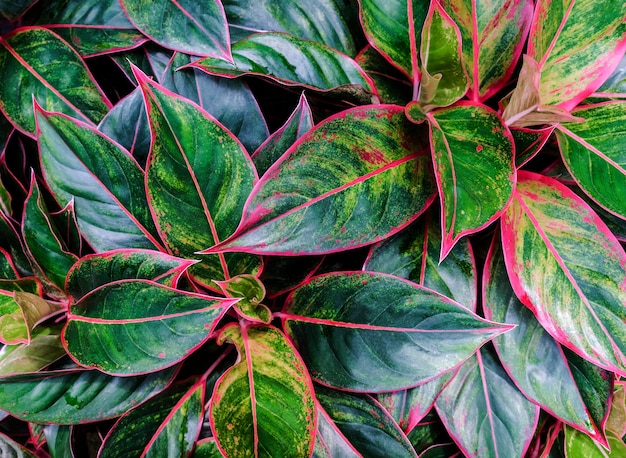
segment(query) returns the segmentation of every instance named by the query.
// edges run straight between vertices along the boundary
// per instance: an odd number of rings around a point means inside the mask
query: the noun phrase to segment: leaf
[[[488,226],[502,214],[511,198],[516,179],[516,173],[514,165],[514,145],[512,135],[500,117],[492,110],[484,106],[461,102],[449,108],[439,109],[427,114],[430,130],[432,154],[442,210],[441,218],[442,240],[440,259],[444,259],[461,237],[474,233]]]
[[[4,0],[0,6],[0,17],[9,21],[17,19],[21,16],[30,8],[35,4],[37,0],[14,0],[9,2]]]
[[[315,437],[316,414],[313,387],[305,366],[295,350],[280,330],[269,326],[253,326],[241,328],[235,324],[225,326],[217,340],[221,343],[228,341],[234,343],[240,355],[238,362],[219,379],[214,390],[210,411],[211,427],[221,452],[228,456],[310,456]]]
[[[17,271],[12,261],[10,254],[5,250],[0,247],[0,279],[17,279],[18,275]]]
[[[192,458],[222,458],[223,456],[220,452],[218,447],[213,437],[197,441],[191,457]]]
[[[623,437],[626,433],[626,392],[624,389],[624,382],[616,384],[614,392],[610,414],[606,424],[606,430],[618,437]]]
[[[39,371],[66,355],[60,339],[60,327],[56,326],[54,327],[36,328],[28,343],[21,343],[13,345],[5,345],[0,348],[0,375],[14,374]]]
[[[209,57],[194,62],[188,65],[211,74],[229,78],[233,78],[245,75],[265,76],[282,84],[302,86],[316,90],[327,91],[341,86],[350,85],[360,86],[366,91],[372,92],[374,89],[369,78],[353,59],[321,43],[306,40],[283,33],[257,33],[232,44],[233,63],[222,59]]]
[[[430,203],[434,197],[434,186],[425,151],[425,137],[405,118],[402,107],[386,105],[350,109],[321,123],[292,146],[265,174],[252,191],[245,206],[243,219],[238,229],[229,239],[205,252],[236,251],[275,255],[322,254],[355,248],[378,241],[398,231],[415,219]]]
[[[127,456],[173,456],[184,457],[190,454],[199,433],[202,422],[205,382],[201,381],[192,385],[188,382],[178,383],[136,408],[131,410],[120,418],[106,436],[98,454],[101,458]]]
[[[608,435],[608,440],[610,447],[610,451],[592,439],[588,436],[573,429],[565,427],[565,453],[568,458],[598,458],[619,457],[626,453],[626,444],[619,438],[611,434]]]
[[[267,306],[261,303],[266,294],[265,287],[261,281],[252,275],[246,274],[242,274],[225,281],[214,281],[220,288],[226,297],[241,299],[232,306],[241,317],[249,321],[253,322],[269,324],[272,318],[272,312]]]
[[[267,297],[271,299],[295,288],[311,277],[322,264],[324,256],[305,256],[301,257],[283,256],[269,256],[264,258],[264,268],[259,278],[267,290]]]
[[[411,83],[400,70],[395,67],[376,50],[370,44],[356,56],[355,60],[372,80],[377,90],[378,97],[382,103],[395,104],[405,106],[412,100],[413,91]]]
[[[451,370],[463,362],[484,343],[499,334],[508,330],[508,326],[486,321],[444,296],[405,280],[385,274],[370,272],[340,272],[315,277],[291,293],[286,300],[284,310],[280,315],[287,333],[294,341],[314,380],[326,385],[351,391],[372,392],[393,391],[422,384]]]
[[[244,203],[256,180],[256,174],[252,161],[239,141],[210,115],[195,104],[151,82],[143,74],[135,73],[144,94],[153,137],[146,173],[147,193],[153,215],[162,238],[170,252],[176,256],[187,257],[197,257],[196,252],[219,243],[234,232],[239,222]],[[228,259],[222,254],[202,257],[202,262],[192,267],[189,272],[207,284],[249,271],[237,269],[240,256]],[[244,256],[245,267],[261,263],[258,259]]]
[[[354,448],[363,456],[370,457],[416,457],[415,452],[404,434],[393,419],[382,407],[379,403],[369,396],[358,396],[348,393],[336,391],[321,387],[316,387],[316,395],[324,411],[320,412],[320,417],[327,421],[330,419]]]
[[[0,74],[4,75],[4,80],[0,88],[0,108],[17,129],[32,137],[35,132],[35,121],[33,115],[33,99],[42,105],[45,110],[62,112],[87,122],[99,122],[111,106],[110,102],[97,86],[81,58],[58,35],[46,29],[37,27],[24,27],[3,36],[0,40]]]
[[[560,345],[543,329],[530,310],[519,301],[509,283],[502,251],[496,247],[500,238],[495,238],[489,253],[483,279],[483,300],[485,317],[492,320],[517,325],[515,329],[494,339],[493,342],[499,357],[507,373],[527,398],[555,417],[602,442],[606,442],[600,424],[595,423],[578,386],[571,367]]]
[[[438,1],[432,1],[422,30],[421,47],[420,51],[422,78],[419,101],[425,106],[441,107],[450,105],[464,96],[468,88],[468,79],[463,62],[461,49],[462,45],[460,32],[458,27],[442,7]]]
[[[64,309],[63,305],[47,301],[36,295],[28,292],[14,291],[8,291],[3,288],[4,285],[0,283],[0,342],[9,345],[23,343],[30,344],[31,334],[34,327],[40,322]]]
[[[615,237],[590,207],[568,188],[551,178],[529,172],[520,172],[513,201],[502,218],[502,235],[504,256],[512,287],[522,303],[531,309],[546,331],[559,342],[600,367],[621,374],[626,374],[624,322],[626,318],[626,254]]]
[[[216,0],[207,0],[199,2],[184,0],[179,1],[171,0],[146,1],[128,0],[120,0],[121,5],[131,22],[143,33],[162,46],[174,50],[196,55],[202,55],[219,57],[231,61],[230,41],[224,9],[220,1]]]
[[[470,99],[475,102],[483,102],[493,96],[505,86],[511,77],[524,47],[530,27],[534,6],[532,0],[499,0],[487,2],[478,2],[466,0],[442,0],[441,4],[459,27],[463,45],[463,60],[470,78]]]
[[[448,431],[462,450],[465,456],[471,457],[494,456],[522,457],[530,444],[539,416],[539,408],[526,399],[522,393],[518,390],[494,357],[487,350],[480,350],[469,360],[463,364],[450,383],[442,391],[435,404],[438,412]]]
[[[584,192],[605,209],[625,220],[626,218],[626,156],[622,142],[624,132],[623,123],[626,118],[626,102],[611,102],[575,110],[573,114],[583,119],[583,123],[569,123],[557,126],[556,135],[563,160],[572,176]]]
[[[145,250],[116,250],[97,254],[88,255],[80,259],[71,269],[68,274],[66,286],[66,291],[71,294],[74,300],[78,300],[91,291],[105,284],[127,279],[139,279],[152,280],[170,287],[176,287],[179,278],[194,261],[177,258],[157,251]]]
[[[594,0],[584,0],[556,2],[542,0],[537,2],[530,31],[527,54],[539,64],[540,74],[540,96],[542,105],[557,105],[561,108],[568,110],[576,106],[579,102],[592,93],[607,79],[619,64],[626,48],[626,23],[622,20],[626,15],[626,4],[618,0],[607,1],[599,5]]]
[[[2,377],[0,385],[0,408],[19,419],[39,423],[52,423],[64,425],[99,421],[116,417],[165,389],[177,371],[176,367],[148,375],[132,377],[112,377],[97,371],[73,370],[48,372]]]
[[[153,249],[161,245],[154,236],[155,230],[150,215],[144,188],[144,173],[127,151],[86,124],[62,115],[46,113],[37,109],[38,136],[42,170],[46,182],[60,206],[67,206],[73,199],[78,225],[83,235],[96,251],[106,251],[119,248],[142,248]]]
[[[70,306],[68,321],[62,336],[63,342],[70,356],[82,366],[97,368],[103,372],[115,375],[130,375],[156,371],[173,365],[184,358],[207,340],[225,311],[234,301],[180,291],[145,280],[130,280],[110,283],[94,290]]]
[[[312,457],[317,458],[362,457],[356,449],[344,435],[337,425],[323,408],[318,405],[317,411],[318,413],[318,423],[317,427],[315,447],[313,451]]]
[[[71,449],[71,439],[72,427],[65,425],[45,425],[43,429],[48,450],[52,458],[73,458],[73,453]]]
[[[554,125],[540,129],[520,128],[510,128],[515,144],[515,152],[516,150],[515,162],[518,169],[537,155],[544,147],[550,138],[554,129]]]
[[[0,450],[2,450],[2,454],[3,458],[35,458],[38,456],[33,453],[3,433],[0,433]]]

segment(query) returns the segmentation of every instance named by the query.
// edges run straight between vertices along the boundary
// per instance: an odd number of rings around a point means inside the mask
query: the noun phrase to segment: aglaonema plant
[[[476,0],[386,1],[312,0],[304,3],[213,0],[198,2],[115,0],[30,2],[0,2],[0,146],[0,443],[7,456],[140,456],[245,457],[624,456],[626,428],[626,253],[625,88],[626,4],[618,1]]]

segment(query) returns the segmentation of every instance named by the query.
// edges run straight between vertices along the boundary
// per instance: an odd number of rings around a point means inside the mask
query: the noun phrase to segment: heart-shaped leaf
[[[69,319],[62,336],[66,348],[71,357],[83,366],[96,368],[106,373],[124,375],[152,372],[171,366],[181,360],[207,340],[224,312],[234,301],[230,299],[219,299],[177,290],[146,280],[130,280],[111,283],[94,290],[70,306]],[[168,342],[168,346],[163,346],[163,342]]]
[[[286,330],[296,344],[314,379],[326,385],[353,391],[372,392],[392,391],[414,386],[436,378],[458,366],[487,341],[499,334],[508,330],[508,326],[486,321],[444,296],[405,280],[385,274],[369,272],[344,272],[316,276],[288,296],[281,316]]]
[[[281,159],[269,169],[255,187],[245,206],[243,221],[233,236],[207,252],[222,251],[239,251],[268,254],[321,254],[359,247],[382,239],[398,231],[415,219],[434,199],[434,185],[426,151],[425,135],[405,118],[403,107],[387,105],[350,109],[325,121],[303,137],[285,153]]]
[[[485,106],[466,103],[458,103],[452,107],[440,109],[427,114],[430,128],[432,154],[442,208],[441,223],[443,236],[440,259],[444,259],[457,241],[463,236],[479,231],[500,217],[511,198],[515,186],[516,172],[514,165],[514,145],[511,133],[498,114]]]
[[[314,442],[317,416],[312,383],[302,360],[281,331],[269,326],[253,326],[241,328],[234,323],[224,328],[219,337],[220,342],[228,341],[236,344],[240,357],[238,362],[219,379],[215,387],[210,410],[211,426],[220,450],[227,456],[244,456],[277,455],[310,456]]]
[[[230,40],[225,13],[221,1],[217,0],[158,0],[149,2],[132,0],[120,0],[121,5],[131,22],[143,33],[164,47],[194,55],[214,56],[231,61],[230,46]]]
[[[7,344],[29,343],[31,338],[31,332],[36,325],[41,321],[63,310],[64,306],[60,304],[47,301],[37,295],[31,293],[5,289],[7,284],[0,284],[0,342]]]
[[[33,116],[32,99],[37,100],[47,111],[58,111],[86,121],[99,122],[106,113],[111,105],[107,98],[99,89],[82,60],[58,35],[44,28],[30,27],[18,29],[0,39],[0,74],[4,75],[3,83],[0,87],[0,108],[16,128],[32,137],[35,132],[35,121]]]
[[[520,172],[514,199],[501,220],[504,257],[513,289],[521,301],[531,309],[546,331],[562,344],[597,365],[620,374],[626,374],[626,336],[623,331],[626,317],[626,253],[608,227],[587,204],[572,191],[554,179],[529,172]]]
[[[612,102],[583,108],[573,111],[574,115],[583,119],[583,123],[567,123],[557,127],[556,134],[563,159],[571,175],[585,192],[600,205],[612,213],[626,220],[626,155],[624,151],[625,144],[623,140],[625,131],[623,126],[626,119],[626,102]]]
[[[153,249],[161,245],[153,234],[157,232],[150,215],[144,188],[144,172],[124,148],[105,137],[91,126],[63,115],[46,113],[37,108],[38,141],[43,173],[47,184],[61,206],[66,206],[73,200],[79,228],[89,243],[99,252],[120,248],[144,248]]]

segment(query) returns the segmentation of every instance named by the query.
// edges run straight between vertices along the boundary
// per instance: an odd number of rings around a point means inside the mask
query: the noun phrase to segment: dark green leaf
[[[0,449],[3,458],[37,458],[37,455],[36,455],[3,433],[0,433]]]
[[[72,427],[64,425],[46,425],[44,428],[44,433],[48,451],[49,451],[51,458],[75,458],[71,449],[71,435]]]

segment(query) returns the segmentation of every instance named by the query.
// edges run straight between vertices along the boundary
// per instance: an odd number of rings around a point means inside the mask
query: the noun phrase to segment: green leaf
[[[574,110],[573,114],[583,119],[583,123],[569,123],[557,126],[556,135],[563,159],[570,173],[584,192],[605,209],[626,220],[626,153],[623,139],[626,132],[623,126],[626,119],[626,102],[612,102]]]
[[[72,427],[65,425],[45,425],[43,428],[47,448],[52,458],[73,458],[73,453],[71,449],[71,441]]]
[[[515,293],[525,305],[531,309],[546,331],[562,344],[600,367],[626,375],[626,336],[623,330],[626,317],[626,254],[615,237],[592,209],[574,193],[556,180],[529,172],[520,172],[514,199],[501,220],[503,248],[508,273]]]
[[[62,337],[68,353],[80,364],[86,367],[93,367],[110,374],[127,375],[156,371],[171,366],[184,358],[207,340],[223,314],[233,301],[180,291],[145,280],[129,280],[110,283],[94,290],[70,306],[68,321]]]
[[[264,286],[259,279],[252,275],[242,274],[224,281],[214,281],[220,288],[226,297],[237,298],[241,299],[232,306],[241,317],[253,322],[259,322],[269,324],[272,318],[272,314],[269,308],[260,302],[265,298],[266,291]]]
[[[258,182],[247,201],[242,222],[236,232],[227,241],[205,252],[239,251],[263,254],[321,254],[354,248],[378,241],[398,231],[415,219],[430,203],[434,197],[434,185],[426,151],[425,134],[407,120],[401,107],[385,105],[350,109],[326,120],[299,140]]]
[[[32,330],[39,322],[63,310],[64,305],[47,301],[37,295],[27,292],[5,290],[6,284],[0,284],[0,342],[10,345],[30,342]]]
[[[537,155],[544,147],[550,138],[555,127],[554,126],[551,126],[540,129],[518,128],[510,128],[515,144],[515,161],[517,169],[521,167]]]
[[[0,449],[2,453],[3,458],[37,458],[37,455],[36,455],[3,433],[0,433]]]
[[[626,454],[626,445],[622,439],[614,436],[613,434],[608,433],[608,442],[610,447],[610,451],[588,436],[576,430],[565,426],[565,452],[567,458],[609,458],[613,457],[618,458]]]
[[[413,95],[413,91],[411,83],[402,72],[395,67],[375,49],[370,44],[357,55],[355,60],[372,80],[377,90],[378,97],[382,103],[395,104],[405,106],[411,101]]]
[[[231,60],[230,47],[230,41],[225,13],[221,2],[217,0],[190,1],[162,0],[153,1],[137,0],[120,0],[121,5],[131,22],[143,33],[159,44],[164,47],[194,55],[213,56]]]
[[[122,456],[160,456],[183,457],[188,456],[193,448],[202,424],[205,381],[201,381],[190,386],[189,382],[183,382],[175,385],[122,416],[109,432],[100,449],[98,456],[104,458],[116,458]]]
[[[350,85],[360,86],[366,91],[374,91],[371,81],[354,60],[323,44],[298,38],[284,33],[258,33],[232,44],[233,62],[211,57],[199,60],[189,65],[211,74],[231,78],[246,75],[265,76],[282,84],[302,86],[316,90],[327,91],[341,86]]]
[[[10,255],[7,251],[0,247],[0,279],[17,279],[19,275],[13,263]]]
[[[127,377],[112,377],[97,371],[73,370],[46,372],[2,377],[0,385],[0,408],[19,419],[38,423],[73,424],[99,421],[117,417],[163,390],[171,381],[178,368],[171,368],[147,376]]]
[[[21,16],[31,7],[35,4],[37,0],[14,0],[10,1],[3,1],[0,7],[0,17],[9,21],[17,19]]]
[[[511,198],[515,184],[516,174],[514,163],[514,145],[511,133],[498,114],[484,106],[461,102],[452,107],[437,110],[427,114],[432,142],[431,146],[442,210],[441,223],[443,236],[440,259],[444,259],[461,237],[474,233],[484,228],[500,217]]]
[[[240,360],[218,380],[213,395],[210,412],[211,426],[220,450],[227,456],[309,456],[313,448],[317,415],[312,384],[305,366],[295,350],[281,331],[269,326],[253,326],[241,328],[234,323],[224,328],[218,338],[220,342],[228,341],[235,344],[239,352]]]
[[[5,345],[0,348],[0,375],[5,375],[39,371],[66,355],[60,337],[61,328],[58,325],[53,327],[39,327],[35,329],[28,343],[21,343],[13,345]]]
[[[79,228],[91,246],[97,251],[105,251],[120,248],[144,248],[153,249],[161,245],[153,235],[156,231],[151,218],[144,188],[144,172],[125,149],[105,137],[92,127],[63,115],[52,114],[37,110],[38,138],[43,174],[48,185],[60,206],[66,206],[73,200]]]
[[[418,385],[438,377],[459,365],[488,340],[508,330],[508,326],[486,321],[444,296],[405,280],[385,274],[370,272],[340,272],[315,277],[297,289],[287,298],[284,311],[280,314],[286,331],[294,341],[314,379],[322,384],[352,391],[371,392],[391,391]]]
[[[191,458],[222,458],[223,456],[220,452],[215,439],[213,437],[201,440],[196,443]]]
[[[4,75],[4,80],[0,88],[0,108],[16,128],[32,137],[35,132],[35,121],[33,115],[33,99],[42,105],[45,110],[61,112],[88,122],[99,122],[106,113],[111,105],[104,94],[100,91],[81,58],[56,34],[44,28],[30,27],[17,30],[0,38],[0,74]]]
[[[338,457],[345,458],[361,457],[357,450],[349,441],[325,410],[318,405],[317,411],[318,413],[318,421],[315,445],[312,456],[314,458],[331,458]]]

